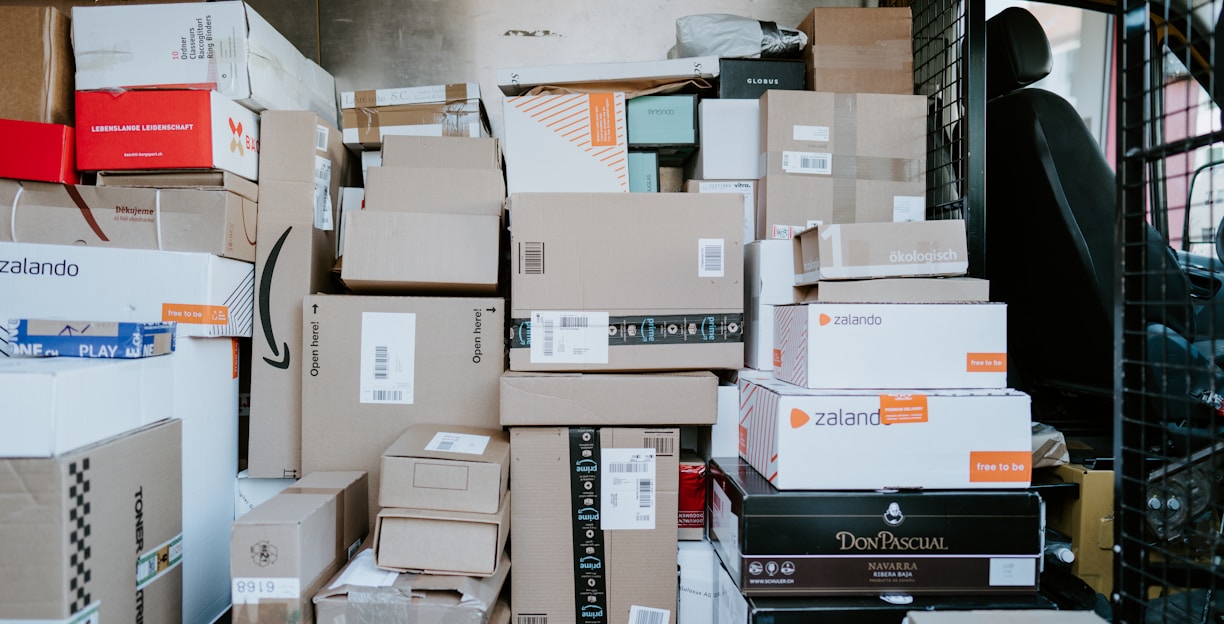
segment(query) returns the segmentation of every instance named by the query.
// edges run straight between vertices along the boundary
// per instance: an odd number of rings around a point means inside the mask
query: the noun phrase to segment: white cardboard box
[[[713,99],[703,99],[699,105],[699,133],[701,145],[696,161],[694,178],[704,180],[757,180],[760,176],[760,111],[759,100]]]
[[[555,86],[577,83],[604,82],[623,80],[659,80],[660,84],[694,78],[711,79],[719,76],[720,68],[718,56],[612,63],[589,63],[502,68],[497,70],[497,81],[500,89],[507,95],[518,95],[536,86],[546,85]]]
[[[777,306],[752,302],[745,306],[745,364],[748,368],[772,374],[774,362],[773,358],[774,350],[774,311]]]
[[[762,371],[773,372],[774,335],[774,306],[787,305],[795,302],[793,268],[794,251],[790,241],[770,239],[755,241],[745,245],[745,271],[746,295],[745,318],[745,363],[748,368]]]
[[[740,376],[740,455],[778,489],[869,490],[894,488],[951,489],[1027,488],[1031,479],[1031,423],[1030,400],[1026,394],[1011,389],[904,391],[807,390],[781,381]]]
[[[1001,303],[937,304],[859,304],[813,303],[778,306],[774,308],[774,377],[806,388],[897,389],[930,388],[1004,388],[1007,384],[1007,356],[1006,305]]]
[[[677,624],[709,624],[716,621],[717,602],[719,593],[718,584],[719,563],[712,545],[706,538],[699,541],[678,541],[679,591],[677,614]]]
[[[580,94],[506,97],[504,101],[504,142],[508,193],[541,192],[628,192],[628,152],[625,98],[623,93]]]

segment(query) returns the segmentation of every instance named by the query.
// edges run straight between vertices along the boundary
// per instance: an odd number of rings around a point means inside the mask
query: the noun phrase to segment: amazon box
[[[822,280],[864,279],[871,278],[957,276],[964,275],[968,269],[968,256],[965,223],[961,219],[911,222],[847,224],[829,224],[801,232],[793,239],[795,285],[812,284]]]
[[[495,514],[508,490],[509,462],[509,436],[502,430],[434,424],[411,425],[382,455],[382,475],[379,506]]]
[[[9,145],[22,147],[0,151],[0,178],[71,184],[75,184],[80,180],[76,170],[75,133],[72,126],[0,119],[0,133]]]
[[[73,124],[74,69],[69,15],[51,6],[0,7],[0,58],[6,59],[0,71],[0,82],[6,86],[0,96],[0,119],[12,120],[69,126]],[[13,141],[13,145],[28,147],[33,144]],[[5,131],[6,139],[12,141],[12,136]]]
[[[711,425],[715,423],[717,377],[709,371],[696,371],[634,374],[630,375],[610,373],[532,373],[508,371],[501,376],[500,421],[503,426],[571,425],[580,426],[650,426]]]
[[[797,28],[808,36],[804,54],[807,67],[807,88],[812,91],[851,93],[880,93],[910,95],[914,93],[912,22],[911,9],[907,7],[843,8],[815,7]]]
[[[429,574],[452,574],[477,577],[487,577],[496,574],[499,561],[503,555],[510,530],[510,494],[506,493],[495,513],[481,513],[399,508],[383,508],[377,516],[374,542],[375,560],[379,568],[401,571],[417,571]]]

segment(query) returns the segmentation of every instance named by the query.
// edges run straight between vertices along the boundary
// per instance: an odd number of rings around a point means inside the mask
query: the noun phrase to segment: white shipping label
[[[830,138],[830,128],[826,126],[793,125],[792,139],[796,141],[805,141],[828,142]]]
[[[362,316],[361,334],[359,402],[364,403],[410,404],[414,402],[415,355],[415,313],[387,313],[365,312]]]
[[[483,454],[490,440],[489,436],[470,434],[465,434],[445,432],[438,432],[424,448],[428,451],[442,451],[478,455]]]
[[[1032,558],[991,558],[989,569],[989,586],[1013,587],[1018,586],[1022,587],[1034,585],[1037,577],[1036,560]]]
[[[333,216],[333,207],[330,196],[331,162],[328,158],[315,155],[315,178],[314,183],[315,205],[315,228],[327,231],[334,229]]]
[[[721,278],[725,276],[724,262],[725,258],[725,239],[698,239],[698,277],[706,277]]]
[[[608,363],[609,314],[604,312],[559,311],[533,311],[530,324],[530,362],[535,363]]]
[[[300,580],[296,578],[270,578],[236,577],[232,579],[232,600],[233,604],[257,603],[261,600],[288,599],[295,600],[300,598]]]
[[[656,524],[656,451],[652,448],[614,448],[601,450],[600,488],[601,506],[601,530],[653,530]]]
[[[792,173],[827,175],[831,175],[831,153],[800,152],[784,151],[782,155],[782,167],[785,172]]]
[[[894,196],[893,201],[893,221],[898,222],[921,221],[925,221],[925,197],[921,196]]]
[[[328,127],[321,125],[316,125],[316,151],[323,152],[327,152],[330,131]]]
[[[670,620],[670,611],[665,609],[660,609],[631,605],[629,615],[629,624],[669,624]]]

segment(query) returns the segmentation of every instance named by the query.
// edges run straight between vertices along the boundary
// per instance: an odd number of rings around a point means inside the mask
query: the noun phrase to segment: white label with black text
[[[331,162],[328,158],[315,155],[315,178],[314,182],[315,200],[315,228],[328,231],[334,229],[333,214],[333,207],[330,194]]]
[[[602,530],[653,530],[656,524],[656,451],[652,448],[614,448],[601,450],[601,481],[600,485],[601,507],[600,521]]]
[[[991,558],[989,568],[989,585],[993,587],[998,586],[1006,587],[1011,586],[1027,587],[1035,584],[1037,577],[1036,559],[1030,558]]]
[[[287,599],[295,600],[300,598],[300,580],[296,578],[269,578],[235,577],[232,581],[232,600],[233,604],[256,603],[260,600]]]
[[[440,451],[478,455],[483,454],[490,440],[489,436],[470,434],[465,434],[445,432],[438,432],[424,448],[428,451]]]
[[[832,153],[799,152],[785,151],[782,154],[782,167],[785,172],[792,173],[827,175],[831,175],[832,171],[831,163]]]
[[[725,276],[725,239],[698,239],[698,277],[706,277],[721,278]]]
[[[609,316],[607,312],[565,311],[532,311],[530,327],[530,362],[535,363],[607,363],[609,339],[608,326]]]
[[[415,355],[415,313],[387,313],[365,312],[362,316],[361,333],[359,403],[410,404],[414,402]]]
[[[805,141],[828,142],[830,137],[830,128],[826,126],[795,125],[793,128],[792,138],[796,141]]]
[[[893,201],[893,222],[900,222],[921,221],[925,220],[925,197],[921,196],[894,196]]]
[[[670,611],[665,609],[660,609],[631,605],[629,613],[629,624],[669,624],[670,620]]]
[[[316,125],[316,139],[315,143],[316,151],[323,152],[327,152],[329,140],[330,131],[328,127],[321,125]]]

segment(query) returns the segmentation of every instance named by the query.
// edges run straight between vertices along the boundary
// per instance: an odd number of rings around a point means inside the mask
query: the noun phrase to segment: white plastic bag
[[[707,56],[717,56],[725,58],[799,58],[807,40],[806,34],[794,29],[781,27],[773,22],[766,22],[731,14],[702,14],[678,18],[676,22],[677,44],[674,50],[676,58]]]

